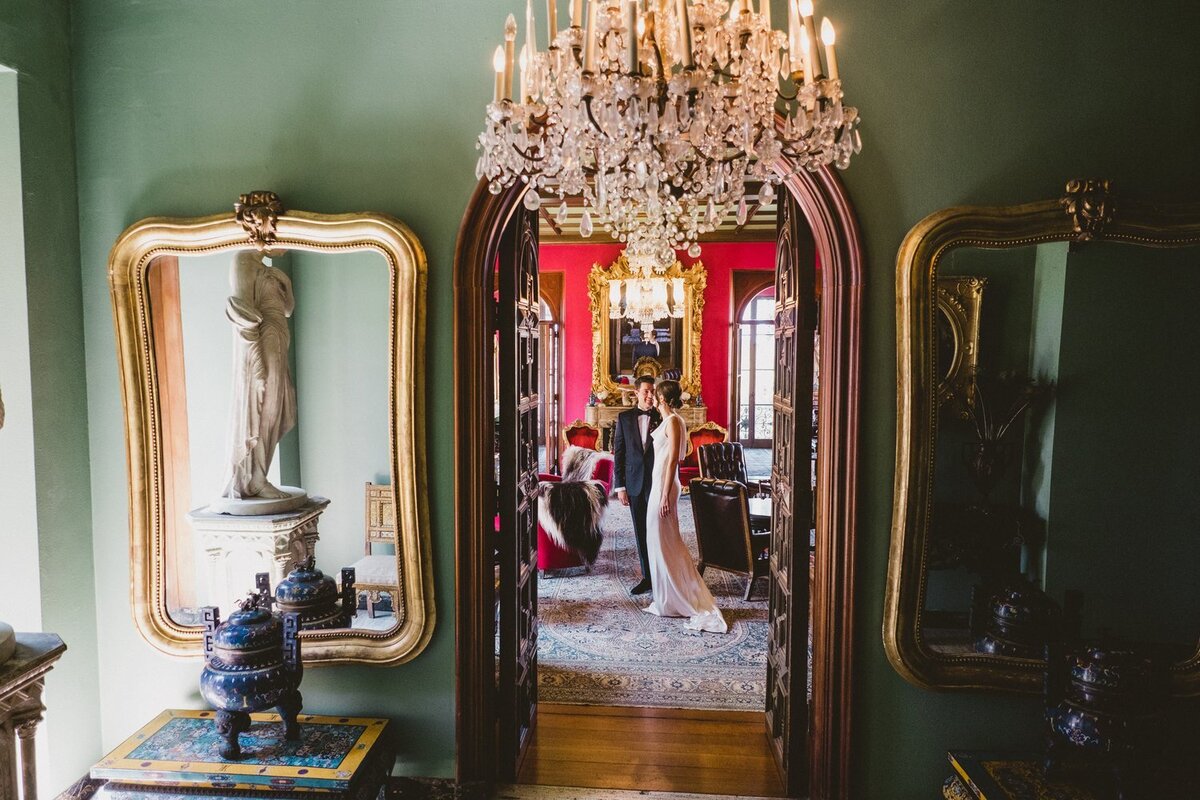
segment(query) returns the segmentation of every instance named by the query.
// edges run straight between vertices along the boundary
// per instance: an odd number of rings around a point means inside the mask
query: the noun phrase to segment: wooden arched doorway
[[[777,332],[785,336],[777,352],[777,369],[787,374],[776,384],[793,388],[776,395],[776,408],[788,424],[777,424],[776,462],[798,464],[804,435],[810,391],[804,387],[804,367],[797,375],[796,343],[816,324],[821,329],[819,413],[822,434],[817,463],[815,562],[811,587],[786,584],[807,573],[800,560],[807,548],[792,546],[791,514],[813,500],[807,481],[784,481],[775,498],[787,519],[787,534],[773,550],[772,609],[768,718],[775,749],[785,765],[789,792],[817,798],[850,797],[857,460],[859,345],[863,258],[857,222],[845,190],[832,169],[812,173],[800,170],[786,180],[791,221],[779,223],[782,242],[789,224],[807,224],[820,265],[819,311],[784,252],[777,252]],[[492,342],[497,319],[496,280],[508,284],[514,322],[520,327],[522,297],[537,290],[536,263],[527,264],[529,222],[521,203],[523,183],[492,195],[483,181],[476,187],[460,227],[455,256],[456,637],[458,782],[491,783],[497,776],[496,738],[498,710],[495,694],[493,520],[498,505],[513,498],[497,498],[494,462],[495,435]],[[803,703],[805,669],[792,670],[792,652],[801,653],[811,607],[813,656],[811,703]],[[508,482],[510,488],[522,480],[519,462]],[[502,679],[523,679],[507,671],[502,658]],[[511,512],[524,518],[529,512],[517,503]],[[516,727],[529,724],[518,708]],[[787,162],[778,165],[784,175],[793,171]]]

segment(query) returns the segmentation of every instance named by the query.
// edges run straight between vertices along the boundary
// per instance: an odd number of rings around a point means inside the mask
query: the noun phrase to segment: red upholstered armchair
[[[548,535],[539,522],[537,533],[537,564],[540,576],[549,570],[556,570],[584,566],[584,560],[576,551],[560,547],[557,542]],[[610,456],[601,455],[596,458],[590,479],[603,482],[606,496],[611,492],[614,462]],[[561,482],[562,477],[542,472],[539,476],[539,482]]]
[[[563,440],[566,445],[573,445],[592,450],[600,450],[601,431],[598,427],[591,425],[580,419],[576,419],[575,421],[563,428]]]
[[[684,458],[680,463],[679,474],[683,492],[688,493],[691,479],[700,477],[700,472],[697,454],[697,448],[703,445],[721,442],[728,440],[728,430],[714,422],[710,421],[689,429],[688,435],[689,439],[687,452]]]

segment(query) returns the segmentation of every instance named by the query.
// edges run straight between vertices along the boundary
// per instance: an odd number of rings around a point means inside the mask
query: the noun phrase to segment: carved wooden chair
[[[398,612],[398,588],[397,539],[394,508],[394,498],[391,486],[367,482],[365,486],[365,555],[352,565],[355,570],[355,586],[358,593],[366,595],[366,609],[369,617],[375,617],[375,605],[381,601],[383,593],[389,595],[394,613]],[[392,552],[388,554],[372,552],[376,546],[390,545]]]
[[[562,429],[562,436],[564,444],[577,446],[592,450],[600,450],[601,432],[600,428],[585,422],[581,419],[577,419]]]
[[[662,363],[657,359],[651,356],[641,356],[635,363],[633,369],[633,374],[635,378],[647,375],[656,379],[660,377],[664,369]]]
[[[688,447],[685,457],[681,460],[679,470],[681,484],[683,491],[687,493],[691,480],[701,476],[698,460],[697,449],[702,445],[728,441],[728,430],[714,421],[709,421],[689,429],[688,434]]]

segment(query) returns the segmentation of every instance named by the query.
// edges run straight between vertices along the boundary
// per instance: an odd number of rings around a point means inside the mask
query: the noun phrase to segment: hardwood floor
[[[769,749],[763,712],[743,712],[539,704],[535,733],[517,778],[523,784],[771,797],[786,796]]]

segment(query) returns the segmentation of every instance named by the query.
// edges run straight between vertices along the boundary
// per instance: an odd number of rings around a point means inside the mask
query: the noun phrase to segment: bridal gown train
[[[651,435],[655,452],[647,517],[647,548],[649,559],[653,602],[643,611],[665,617],[687,617],[686,629],[726,634],[728,626],[712,595],[695,566],[690,552],[680,533],[678,511],[680,485],[677,474],[667,475],[667,425],[684,426],[678,416],[671,415]],[[660,509],[664,490],[671,492],[673,513],[666,517],[661,516]],[[686,444],[686,437],[680,431],[681,457]]]

